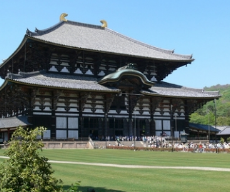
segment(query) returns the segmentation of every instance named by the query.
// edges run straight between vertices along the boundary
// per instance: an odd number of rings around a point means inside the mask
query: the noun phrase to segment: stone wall
[[[44,148],[47,149],[88,149],[89,147],[88,141],[43,141],[44,145]]]

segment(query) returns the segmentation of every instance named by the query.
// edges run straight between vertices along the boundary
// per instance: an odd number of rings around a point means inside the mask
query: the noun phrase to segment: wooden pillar
[[[151,110],[150,119],[150,135],[153,136],[154,135],[155,137],[155,128],[153,116],[153,112]]]
[[[84,120],[83,116],[84,106],[89,95],[90,94],[86,92],[82,92],[81,94],[81,91],[78,95],[78,109],[79,113],[78,111],[79,115],[79,127],[78,129],[79,133],[79,137],[87,137],[89,133],[87,132],[89,131],[85,130],[84,125]]]
[[[104,117],[104,121],[105,133],[105,137],[109,136],[108,135],[108,115],[105,111]]]
[[[184,112],[185,116],[185,131],[188,135],[190,131],[189,130],[189,112],[188,101],[186,100],[184,100],[184,106],[185,114]]]
[[[172,102],[171,100],[170,107],[170,120],[171,134],[172,139],[174,136],[174,126],[173,115],[175,110],[174,109],[172,103]]]
[[[125,136],[129,136],[129,119],[125,119],[127,118],[123,119],[123,124],[124,130],[123,135]]]
[[[132,123],[133,123],[132,120],[132,114],[130,114],[129,117],[129,136],[133,136]]]
[[[145,128],[146,136],[150,136],[150,130],[151,122],[147,119],[145,119]]]
[[[132,126],[133,128],[132,123],[132,112],[131,108],[132,110],[131,100],[131,96],[129,93],[128,98],[128,102],[129,108],[128,106],[129,118],[129,136],[133,136],[133,131]]]
[[[82,131],[83,127],[83,122],[82,113],[79,112],[79,124],[78,129],[79,137],[82,137],[82,135],[83,129]]]
[[[52,101],[51,117],[51,124],[50,137],[51,141],[52,139],[56,139],[56,122],[55,109],[56,111],[57,100],[55,101],[53,101],[57,98],[54,98],[54,92],[52,92],[52,98],[51,103]]]
[[[99,117],[97,118],[98,124],[98,138],[102,139],[103,138],[105,137],[105,132],[103,128],[104,126],[102,123],[101,117],[100,119]]]
[[[140,119],[137,118],[136,121],[136,126],[135,135],[138,137],[140,137],[140,125],[141,127]]]
[[[151,125],[150,130],[150,134],[155,136],[156,134],[156,130],[154,118],[154,114],[156,109],[159,105],[162,99],[158,97],[153,97],[149,98],[150,105],[149,103],[150,109],[150,120],[151,118],[150,127]]]

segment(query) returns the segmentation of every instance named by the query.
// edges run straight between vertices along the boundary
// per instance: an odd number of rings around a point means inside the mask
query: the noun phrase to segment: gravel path
[[[48,162],[52,163],[73,164],[81,165],[98,166],[109,167],[126,168],[133,168],[150,169],[180,169],[195,170],[212,171],[217,171],[230,172],[230,168],[224,168],[206,167],[196,167],[178,166],[154,166],[136,165],[125,165],[113,164],[95,163],[76,162],[66,161],[61,161],[49,160]],[[5,156],[4,156],[0,156],[0,158],[9,158]]]

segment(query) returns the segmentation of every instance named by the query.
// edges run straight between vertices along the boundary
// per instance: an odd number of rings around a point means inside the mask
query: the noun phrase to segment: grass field
[[[88,188],[93,188],[98,192],[116,192],[135,192],[162,192],[169,191],[182,192],[202,191],[206,192],[213,191],[228,191],[230,188],[230,181],[229,183],[230,172],[213,171],[209,171],[164,169],[123,168],[103,167],[87,165],[80,165],[66,164],[52,163],[52,166],[55,171],[55,177],[62,179],[66,187],[75,182],[81,180],[81,191],[86,192]],[[164,166],[180,166],[209,167],[230,168],[230,155],[222,153],[218,154],[214,153],[198,153],[168,152],[131,151],[121,150],[79,150],[71,149],[72,150],[61,149],[47,150],[42,151],[41,155],[47,156],[50,160],[71,161],[76,161],[94,163],[108,163],[126,165],[141,165]],[[3,155],[4,150],[0,150],[0,155]]]

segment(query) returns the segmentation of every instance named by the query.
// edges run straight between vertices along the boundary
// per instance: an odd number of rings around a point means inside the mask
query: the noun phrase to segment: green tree
[[[219,91],[219,92],[221,96],[220,98],[215,100],[215,102],[213,101],[208,102],[202,107],[195,111],[190,117],[190,122],[204,124],[215,125],[215,123],[219,126],[230,125],[230,86],[229,84],[225,85],[218,85],[220,84],[210,87],[204,87],[205,91]],[[216,117],[216,122],[215,120]]]
[[[190,120],[192,123],[203,124],[204,123],[203,118],[204,120],[203,116],[197,113],[194,113],[190,115]]]
[[[228,137],[227,140],[228,144],[230,141],[230,137]]]
[[[42,150],[43,144],[41,141],[36,140],[37,136],[42,134],[46,130],[42,127],[35,128],[34,130],[24,129],[20,126],[13,134],[10,142],[10,146],[6,152],[6,154],[9,158],[0,166],[0,191],[21,192],[57,192],[62,191],[62,187],[58,184],[61,184],[61,180],[58,180],[51,176],[54,171],[53,171],[50,164],[47,158],[40,156],[38,151]]]
[[[221,137],[220,140],[221,144],[225,143],[224,142],[224,138]]]
[[[230,125],[230,117],[218,117],[217,120],[217,124],[221,126],[223,126]]]

